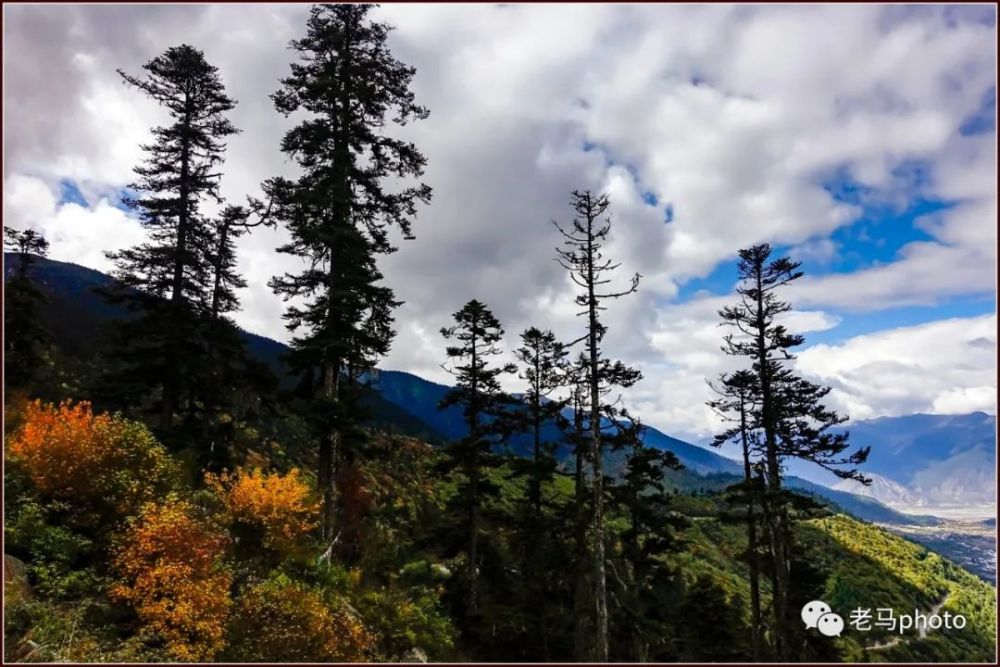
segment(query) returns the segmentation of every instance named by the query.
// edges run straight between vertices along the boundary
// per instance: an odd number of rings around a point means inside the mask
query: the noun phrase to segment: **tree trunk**
[[[781,486],[780,458],[777,449],[777,421],[771,384],[770,367],[765,336],[767,326],[764,316],[762,273],[763,266],[756,266],[757,344],[757,361],[761,385],[761,401],[767,470],[768,494],[773,501],[779,497]],[[787,661],[786,630],[788,615],[788,592],[790,577],[785,540],[785,532],[782,517],[784,513],[779,506],[770,511],[770,543],[774,567],[775,588],[773,592],[773,608],[775,617],[774,640],[775,650],[780,661]]]
[[[322,496],[321,519],[321,530],[324,541],[328,543],[333,540],[336,507],[335,478],[339,439],[339,432],[336,426],[332,426],[320,441],[318,483]],[[329,401],[331,406],[335,406],[339,398],[339,361],[334,359],[326,362],[323,369],[323,389],[324,397]]]
[[[576,438],[575,499],[576,514],[575,518],[576,540],[576,587],[574,597],[574,654],[577,660],[582,661],[587,660],[588,650],[590,607],[589,565],[587,561],[586,535],[588,519],[586,511],[585,448],[583,414],[584,403],[582,389],[574,389],[574,433]]]
[[[538,387],[535,387],[535,394],[531,400],[531,410],[534,418],[535,454],[535,460],[534,473],[531,479],[531,504],[535,512],[534,519],[536,526],[542,515],[542,442],[541,399],[539,395]],[[538,357],[535,356],[535,377],[538,377]]]
[[[185,94],[185,113],[182,125],[181,150],[181,162],[179,180],[178,224],[172,281],[172,291],[170,301],[171,309],[176,317],[184,300],[183,291],[183,281],[189,220],[190,140],[189,136],[190,118],[190,96]],[[165,431],[171,427],[177,398],[178,389],[176,349],[176,343],[171,335],[168,344],[168,372],[163,384],[160,426]]]
[[[745,407],[741,401],[741,433],[745,478],[748,496],[747,513],[748,557],[749,563],[751,598],[751,640],[752,654],[754,662],[761,662],[761,610],[759,580],[760,568],[757,548],[756,519],[754,495],[756,491],[751,467],[749,446],[747,439],[747,427]]]
[[[597,303],[595,291],[593,235],[589,232],[593,221],[588,210],[588,310],[589,322],[588,331],[590,374],[590,428],[593,477],[593,562],[594,577],[595,629],[593,660],[599,662],[608,662],[608,617],[606,593],[603,500],[603,462],[601,448],[600,389]]]
[[[473,371],[470,384],[472,405],[470,412],[469,423],[470,437],[472,449],[472,463],[470,473],[470,525],[469,548],[469,587],[467,599],[467,613],[472,616],[478,613],[479,584],[478,559],[479,503],[479,489],[480,473],[478,456],[480,447],[479,434],[479,404],[477,371]],[[477,341],[475,334],[478,323],[474,318],[472,324],[471,357],[473,369],[477,369],[477,360],[478,356]]]

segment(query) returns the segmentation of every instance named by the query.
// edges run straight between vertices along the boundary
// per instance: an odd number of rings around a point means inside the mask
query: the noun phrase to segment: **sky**
[[[718,309],[733,301],[738,248],[765,242],[802,263],[806,275],[784,293],[795,309],[787,325],[807,338],[793,363],[809,378],[833,387],[828,403],[854,420],[914,413],[996,412],[996,278],[997,272],[996,11],[993,5],[383,5],[372,13],[395,27],[388,42],[396,57],[417,69],[412,88],[430,118],[388,131],[415,142],[425,154],[433,201],[418,211],[412,239],[380,262],[388,284],[405,303],[396,312],[397,339],[382,366],[445,382],[443,327],[471,297],[486,302],[505,326],[507,351],[529,325],[553,329],[564,341],[580,337],[584,323],[572,303],[573,285],[552,257],[560,239],[551,221],[570,221],[569,192],[593,189],[610,195],[613,229],[607,250],[621,265],[619,280],[641,273],[640,291],[609,306],[607,352],[642,369],[644,379],[623,397],[644,422],[679,437],[703,440],[719,427],[706,380],[740,365],[722,353]],[[297,173],[278,145],[295,120],[282,117],[268,99],[294,58],[287,42],[303,34],[308,5],[4,5],[4,225],[41,230],[51,242],[50,257],[108,271],[104,252],[141,243],[144,230],[120,201],[152,128],[166,122],[165,111],[122,84],[117,68],[137,74],[145,62],[180,42],[202,49],[238,105],[229,117],[243,131],[229,141],[220,189],[229,202],[241,203],[269,177]],[[295,259],[275,254],[287,232],[264,229],[240,239],[240,266],[248,281],[236,322],[255,333],[287,341],[282,301],[267,288],[269,277],[299,268]]]

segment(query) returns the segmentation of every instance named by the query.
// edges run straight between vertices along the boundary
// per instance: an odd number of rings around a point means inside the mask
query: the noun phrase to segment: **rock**
[[[419,648],[415,647],[404,653],[399,662],[408,663],[428,663],[428,658],[426,653]]]
[[[20,560],[7,554],[4,554],[4,582],[7,595],[11,596],[10,602],[27,600],[33,598],[33,593],[28,578],[26,565]]]

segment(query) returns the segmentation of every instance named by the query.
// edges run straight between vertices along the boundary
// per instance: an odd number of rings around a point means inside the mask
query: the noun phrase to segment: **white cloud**
[[[996,315],[949,319],[912,327],[899,328],[855,337],[836,345],[815,345],[799,355],[798,366],[803,372],[835,388],[829,400],[854,419],[922,412],[959,414],[979,410],[996,414]]]
[[[854,273],[806,279],[789,293],[804,327],[834,327],[830,309],[869,310],[993,292],[996,262],[995,133],[964,138],[958,130],[995,83],[995,27],[963,8],[823,5],[717,6],[385,5],[376,11],[398,27],[390,38],[394,55],[418,68],[413,89],[432,117],[398,131],[426,153],[434,199],[415,222],[416,238],[383,262],[387,281],[407,304],[397,312],[399,336],[384,366],[438,374],[444,348],[437,331],[466,300],[475,296],[492,306],[508,330],[508,348],[528,324],[552,327],[565,339],[577,336],[581,325],[568,298],[571,287],[551,258],[558,238],[549,220],[568,220],[568,192],[575,188],[607,188],[612,194],[615,229],[608,253],[623,262],[622,279],[634,270],[644,275],[640,294],[620,301],[609,310],[608,349],[643,367],[647,377],[635,393],[648,422],[670,430],[704,431],[713,422],[702,405],[705,376],[721,369],[715,300],[665,306],[687,278],[706,275],[742,246],[763,241],[792,245],[801,256],[828,257],[836,250],[829,234],[855,220],[859,209],[837,201],[822,187],[825,179],[845,171],[886,198],[906,202],[915,188],[892,174],[912,160],[927,165],[926,195],[958,202],[924,223],[933,239],[908,245],[893,262]],[[60,5],[4,7],[5,91],[5,214],[60,236],[58,257],[104,269],[103,250],[134,241],[135,223],[102,199],[126,184],[150,126],[162,121],[163,112],[120,83],[115,67],[132,72],[167,47],[184,41],[204,49],[238,103],[232,119],[244,131],[229,142],[222,194],[239,201],[270,176],[295,172],[277,145],[291,122],[275,112],[267,96],[289,70],[288,40],[302,34],[305,5]],[[261,231],[240,240],[241,266],[249,279],[238,321],[250,330],[285,340],[283,305],[267,288],[268,277],[296,267],[296,261],[273,253],[285,232]],[[52,194],[61,178],[75,179],[91,205],[57,204]],[[974,385],[959,383],[941,405],[975,401]]]
[[[18,229],[34,229],[43,231],[49,243],[49,258],[75,263],[109,272],[113,266],[103,252],[130,247],[142,242],[145,237],[139,223],[104,197],[100,198],[90,207],[71,202],[59,203],[47,184],[41,179],[13,174],[5,180],[4,225]]]

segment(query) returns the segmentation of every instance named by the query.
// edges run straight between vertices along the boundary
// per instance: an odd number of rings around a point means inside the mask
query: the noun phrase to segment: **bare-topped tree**
[[[594,612],[594,629],[590,646],[577,646],[577,658],[602,662],[608,660],[608,615],[605,572],[604,483],[602,448],[602,419],[609,406],[602,401],[615,387],[624,388],[631,386],[641,378],[641,373],[618,362],[612,362],[603,356],[601,344],[608,328],[601,322],[600,313],[606,309],[605,302],[634,293],[638,289],[640,274],[634,274],[628,287],[621,289],[610,288],[612,274],[620,265],[604,257],[602,248],[611,230],[611,219],[605,216],[610,206],[609,197],[587,191],[573,191],[570,204],[576,214],[568,227],[554,223],[564,239],[562,248],[557,248],[557,262],[570,273],[571,280],[581,289],[574,302],[583,309],[577,314],[586,318],[586,333],[574,343],[584,342],[587,359],[587,376],[589,387],[587,428],[589,433],[592,470],[591,547],[591,606]],[[587,633],[577,632],[578,638],[583,639]]]

